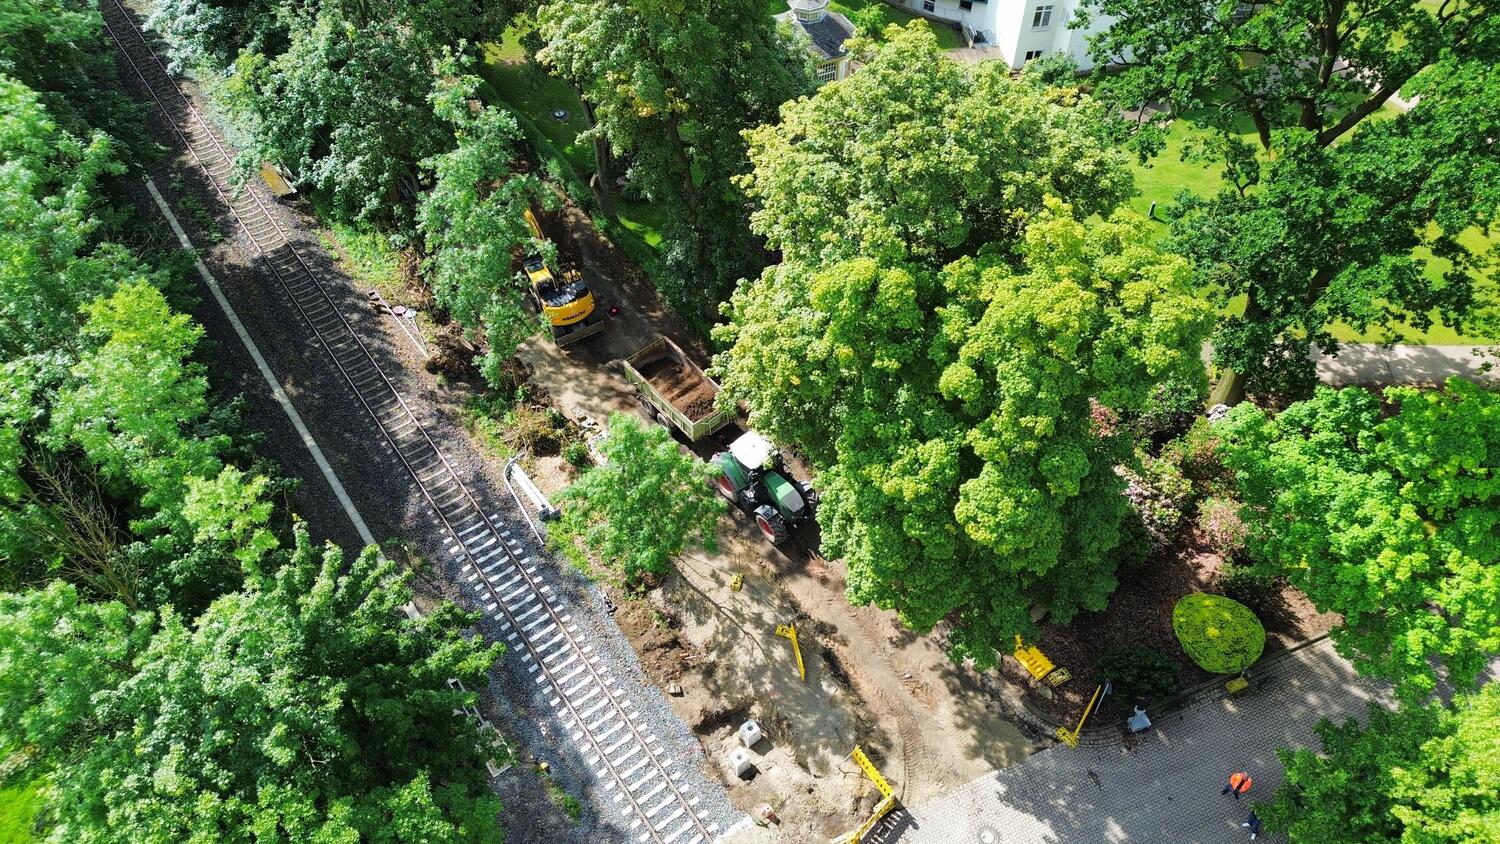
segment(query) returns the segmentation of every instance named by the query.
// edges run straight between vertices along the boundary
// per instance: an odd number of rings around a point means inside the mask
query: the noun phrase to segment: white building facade
[[[1028,61],[1045,55],[1062,54],[1070,56],[1082,70],[1092,69],[1092,62],[1088,54],[1088,38],[1109,27],[1108,19],[1095,19],[1087,29],[1077,30],[1068,27],[1081,3],[1080,0],[897,0],[896,5],[922,15],[963,24],[976,38],[975,47],[995,48],[1011,68],[1020,69]]]

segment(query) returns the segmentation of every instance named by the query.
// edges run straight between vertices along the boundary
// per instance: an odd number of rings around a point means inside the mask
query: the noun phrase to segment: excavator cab
[[[576,270],[564,273],[562,278],[558,278],[540,258],[534,257],[524,262],[524,268],[543,315],[553,328],[573,325],[588,318],[594,310],[594,302],[592,293]]]

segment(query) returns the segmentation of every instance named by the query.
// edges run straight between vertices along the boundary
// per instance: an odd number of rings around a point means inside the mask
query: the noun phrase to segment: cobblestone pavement
[[[1034,844],[1114,842],[1165,842],[1169,844],[1214,844],[1249,840],[1241,825],[1255,799],[1268,800],[1283,777],[1276,749],[1287,746],[1317,746],[1313,727],[1322,716],[1338,720],[1364,713],[1368,701],[1392,702],[1383,685],[1361,678],[1326,640],[1309,646],[1264,669],[1249,696],[1230,700],[1214,697],[1160,718],[1130,750],[1120,745],[1068,748],[1058,743],[1034,754],[1027,761],[977,779],[934,801],[893,815],[867,840],[881,844]],[[1255,781],[1250,795],[1238,802],[1219,793],[1228,774],[1236,770],[1248,771]],[[1258,841],[1283,842],[1284,836],[1263,834]]]

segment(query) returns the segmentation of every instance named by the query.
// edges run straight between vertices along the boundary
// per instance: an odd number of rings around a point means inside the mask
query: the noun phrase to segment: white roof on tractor
[[[771,443],[758,433],[750,431],[737,438],[729,447],[730,454],[742,465],[748,468],[761,468],[767,465],[775,451]]]

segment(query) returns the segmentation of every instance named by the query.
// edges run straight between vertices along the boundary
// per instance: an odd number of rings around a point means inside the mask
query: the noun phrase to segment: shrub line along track
[[[644,826],[636,840],[672,844],[702,844],[714,838],[718,826],[704,823],[695,808],[700,799],[683,792],[681,763],[667,758],[659,738],[638,725],[635,704],[607,676],[608,666],[592,646],[579,641],[578,626],[551,604],[551,587],[540,583],[530,557],[520,557],[521,545],[480,505],[338,308],[324,285],[257,194],[232,190],[233,161],[217,136],[180,89],[119,0],[101,0],[105,26],[124,59],[254,245],[261,263],[269,269],[370,416],[447,532],[451,553],[466,560],[461,571],[479,593],[479,599],[511,644],[521,646],[520,655],[537,685],[550,684],[552,707],[592,770],[628,822],[631,835]]]

